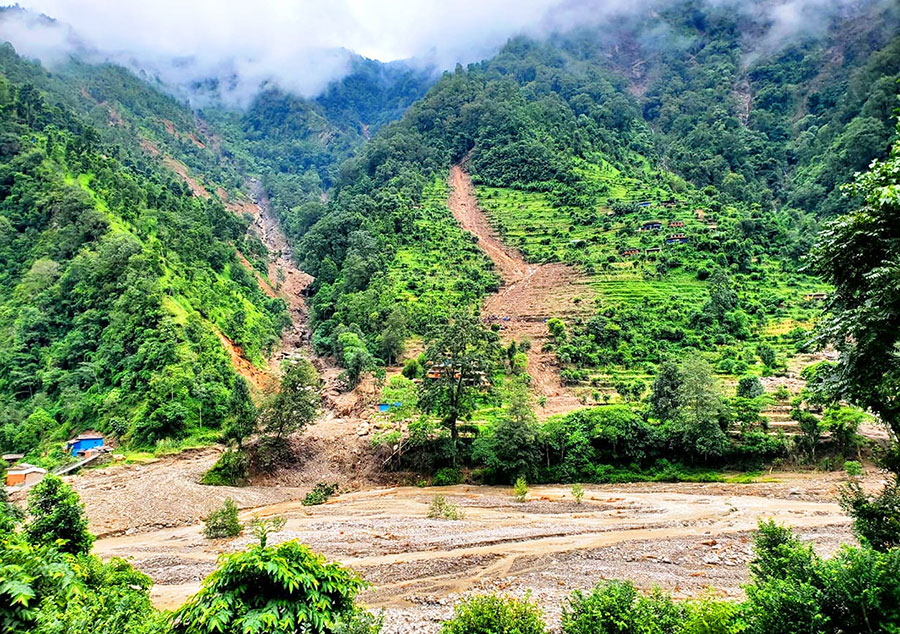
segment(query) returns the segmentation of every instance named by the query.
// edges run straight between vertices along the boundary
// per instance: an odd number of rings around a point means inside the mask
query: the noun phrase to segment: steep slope
[[[515,38],[495,58],[446,75],[395,124],[387,126],[343,168],[331,201],[300,242],[305,266],[316,278],[312,315],[319,350],[334,350],[336,333],[349,328],[364,334],[377,352],[382,327],[391,313],[406,313],[409,334],[422,334],[458,304],[478,305],[492,287],[481,272],[455,259],[431,268],[434,229],[451,211],[433,207],[433,181],[444,181],[452,166],[465,158],[479,199],[500,245],[483,242],[502,278],[509,249],[518,249],[529,264],[560,262],[575,266],[590,282],[591,291],[581,297],[586,313],[573,314],[552,339],[567,382],[582,385],[596,398],[651,376],[662,359],[692,348],[704,350],[725,375],[765,371],[756,352],[774,348],[777,367],[801,348],[819,310],[815,298],[828,290],[799,270],[820,217],[833,211],[838,188],[861,164],[883,154],[891,142],[890,112],[900,71],[896,7],[866,2],[837,18],[826,33],[802,38],[774,52],[763,50],[764,25],[717,6],[675,3],[666,12],[638,17],[614,30],[575,32],[542,42]],[[466,251],[456,232],[446,232],[444,243],[448,255]],[[393,282],[419,265],[430,274],[408,285]],[[466,284],[456,278],[462,264],[473,282]],[[436,288],[446,290],[427,304],[422,299]],[[813,198],[802,194],[819,175]],[[670,34],[662,39],[643,37],[652,31]]]
[[[146,446],[163,439],[212,433],[224,418],[235,373],[219,337],[232,341],[249,361],[259,366],[278,344],[280,332],[289,319],[283,299],[267,297],[235,248],[246,244],[247,220],[231,212],[213,196],[201,197],[150,155],[133,160],[121,150],[102,142],[98,131],[67,106],[26,80],[43,72],[4,47],[2,57],[3,144],[0,215],[3,236],[0,323],[0,397],[4,406],[0,442],[4,450],[38,452],[40,441],[65,439],[72,432],[91,427]]]

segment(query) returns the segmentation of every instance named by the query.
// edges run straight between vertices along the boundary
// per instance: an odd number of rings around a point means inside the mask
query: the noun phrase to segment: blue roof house
[[[85,432],[72,439],[67,442],[67,452],[70,452],[72,456],[77,456],[82,452],[98,447],[104,446],[104,439],[101,434],[94,432]]]

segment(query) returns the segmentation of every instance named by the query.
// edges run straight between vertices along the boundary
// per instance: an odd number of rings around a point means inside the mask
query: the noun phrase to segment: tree
[[[273,547],[254,546],[248,551],[223,556],[217,569],[204,580],[202,589],[172,615],[172,631],[176,634],[236,634],[240,632],[309,632],[313,634],[323,634],[330,631],[340,617],[353,611],[353,597],[365,584],[355,573],[334,563],[327,563],[323,556],[292,540]]]
[[[395,308],[388,316],[383,329],[378,340],[378,352],[382,359],[389,365],[395,363],[398,358],[404,352],[404,344],[408,331],[406,318],[403,312],[399,309]]]
[[[252,400],[248,383],[242,376],[236,374],[234,380],[228,402],[229,414],[223,432],[223,436],[226,442],[234,442],[238,449],[242,448],[243,441],[255,432],[258,415],[258,411]]]
[[[491,390],[491,378],[496,368],[501,353],[497,335],[483,326],[477,315],[466,313],[458,313],[446,324],[434,330],[429,338],[426,350],[426,357],[429,376],[423,381],[420,402],[424,410],[439,415],[444,425],[450,430],[454,465],[456,463],[458,448],[458,421],[467,418],[476,409],[478,398]]]
[[[371,371],[375,368],[375,361],[364,341],[356,332],[346,331],[339,334],[337,341],[339,353],[338,357],[341,364],[345,369],[344,376],[350,388],[357,386],[364,374]]]
[[[653,415],[661,421],[672,420],[677,414],[681,407],[681,395],[682,381],[678,366],[670,360],[661,365],[657,374],[651,386],[651,392],[648,398]]]
[[[745,376],[739,380],[736,391],[737,396],[741,398],[753,399],[763,395],[765,391],[758,377],[754,376]]]
[[[845,187],[845,192],[863,201],[859,208],[828,223],[820,235],[811,255],[811,268],[835,288],[828,304],[830,315],[823,320],[818,331],[818,341],[822,344],[833,344],[840,353],[838,368],[833,377],[843,396],[863,409],[872,409],[889,429],[895,442],[900,438],[900,358],[897,352],[900,347],[900,196],[900,144],[896,144],[887,160],[873,162],[868,172],[858,175],[854,182]]]
[[[537,442],[537,423],[533,408],[531,395],[527,385],[521,381],[517,381],[510,390],[509,401],[504,417],[495,425],[491,434],[477,439],[473,453],[473,460],[482,459],[488,467],[494,470],[498,476],[511,483],[519,477],[533,478],[540,460],[540,453]]]
[[[268,401],[261,413],[262,428],[265,433],[277,440],[281,440],[285,435],[302,430],[306,425],[314,421],[319,411],[321,399],[319,392],[319,376],[310,362],[304,359],[287,361],[283,366],[280,387],[277,393],[269,396]]]
[[[25,527],[25,531],[31,543],[52,545],[60,542],[58,547],[61,551],[75,554],[85,554],[89,552],[95,538],[88,531],[88,521],[83,506],[76,492],[55,475],[48,475],[31,489],[28,496],[28,513],[30,518]]]
[[[756,352],[763,364],[768,367],[774,367],[776,360],[776,353],[774,349],[771,345],[764,343],[757,345]]]
[[[673,424],[675,435],[684,450],[690,454],[706,459],[723,455],[728,445],[728,439],[720,423],[725,411],[724,401],[710,365],[699,356],[694,355],[686,358],[679,367],[681,382],[679,413]]]

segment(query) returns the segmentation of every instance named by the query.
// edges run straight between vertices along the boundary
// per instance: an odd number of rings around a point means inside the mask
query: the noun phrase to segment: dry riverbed
[[[794,527],[824,555],[851,539],[848,520],[833,499],[841,481],[840,474],[783,473],[756,484],[669,484],[587,485],[583,504],[575,504],[567,486],[532,487],[527,502],[515,503],[509,489],[497,487],[388,488],[347,493],[322,506],[304,508],[288,490],[279,492],[290,499],[242,511],[245,520],[254,515],[280,515],[288,518],[284,530],[272,538],[272,543],[294,538],[359,571],[374,586],[360,597],[369,607],[386,609],[386,633],[436,632],[458,597],[473,592],[505,591],[519,596],[528,592],[544,606],[549,624],[556,625],[566,596],[575,589],[588,589],[601,579],[628,578],[645,589],[656,585],[680,597],[694,596],[710,586],[723,596],[738,597],[747,578],[746,565],[751,556],[752,533],[759,519],[772,517]],[[96,551],[103,556],[132,557],[135,565],[155,579],[153,598],[160,607],[173,608],[198,589],[203,577],[213,570],[218,554],[247,547],[251,538],[242,536],[232,540],[205,541],[197,523],[149,530],[143,533],[108,537],[97,541]],[[427,509],[435,494],[442,494],[464,511],[462,520],[427,520]]]

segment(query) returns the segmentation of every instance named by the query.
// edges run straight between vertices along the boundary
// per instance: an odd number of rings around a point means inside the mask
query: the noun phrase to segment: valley
[[[841,479],[835,475],[774,472],[755,483],[587,485],[583,503],[575,504],[567,487],[552,486],[533,487],[524,503],[515,502],[508,487],[377,488],[344,494],[319,507],[301,506],[294,490],[253,487],[229,492],[244,508],[241,518],[278,515],[288,519],[284,529],[271,537],[273,542],[296,538],[330,557],[351,566],[373,585],[360,599],[370,608],[386,610],[386,633],[437,632],[439,622],[449,616],[452,604],[466,594],[500,591],[539,598],[551,624],[555,623],[565,598],[574,589],[588,589],[602,578],[629,578],[645,590],[657,585],[679,597],[695,597],[711,586],[721,597],[742,597],[741,585],[748,581],[746,565],[750,557],[749,536],[760,518],[773,518],[795,528],[797,534],[825,556],[850,539],[849,521],[833,500]],[[147,525],[130,535],[101,537],[94,549],[104,557],[127,556],[154,580],[153,601],[161,608],[175,608],[198,589],[200,581],[213,569],[218,554],[244,548],[251,537],[211,541],[202,538],[199,522],[179,520],[164,529]],[[427,507],[435,495],[443,495],[463,511],[458,521],[426,519]],[[90,488],[81,489],[91,516],[99,510],[93,505]],[[263,496],[283,496],[285,501],[262,503]],[[869,487],[877,487],[878,477],[866,480]]]

